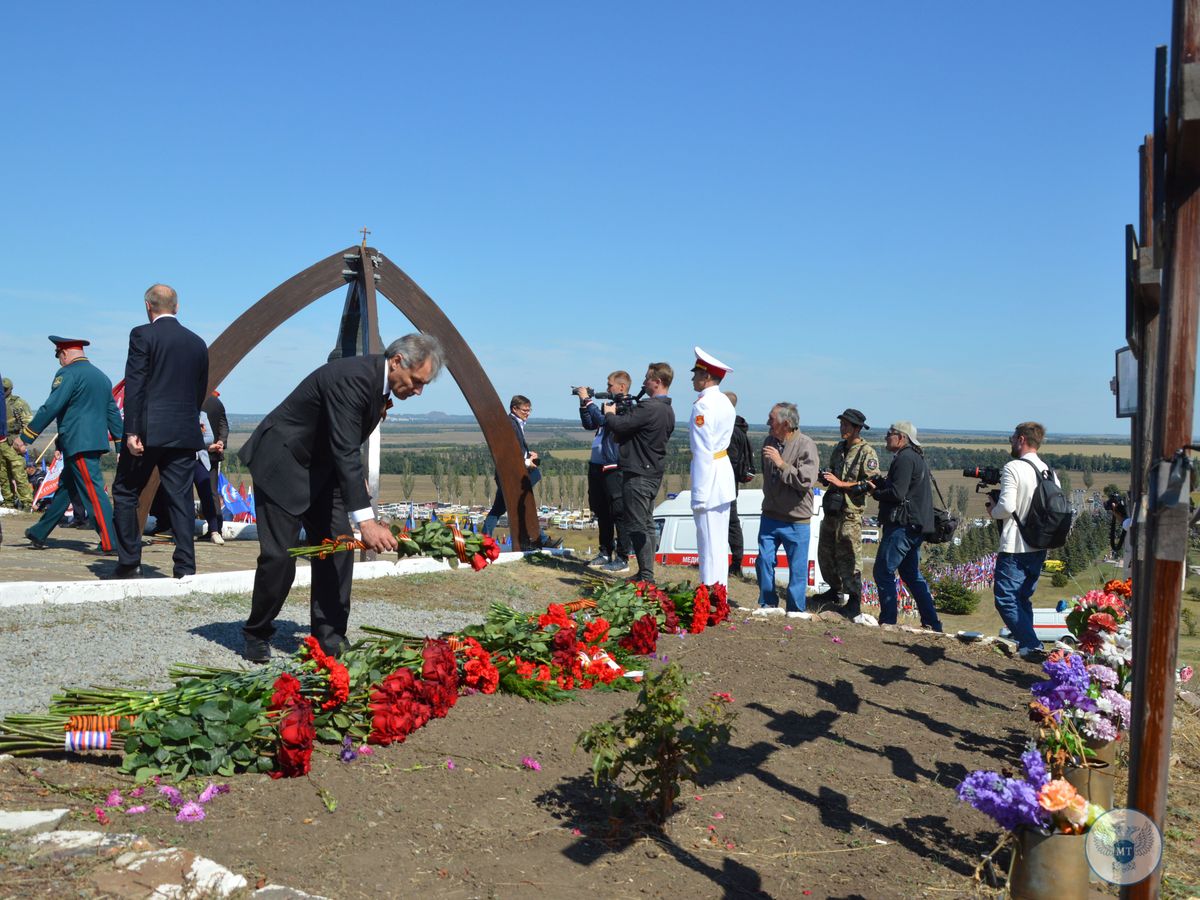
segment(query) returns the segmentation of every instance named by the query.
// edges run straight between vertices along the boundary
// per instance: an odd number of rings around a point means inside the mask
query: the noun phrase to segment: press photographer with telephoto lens
[[[605,418],[598,400],[612,400],[619,415],[632,409],[634,400],[628,393],[631,385],[631,375],[618,369],[607,376],[607,392],[595,393],[591,387],[575,387],[572,392],[579,398],[581,425],[586,430],[595,432],[588,467],[588,502],[598,522],[599,553],[587,564],[612,574],[622,574],[629,571],[630,543],[624,520],[624,504],[618,445],[612,433],[605,424]]]

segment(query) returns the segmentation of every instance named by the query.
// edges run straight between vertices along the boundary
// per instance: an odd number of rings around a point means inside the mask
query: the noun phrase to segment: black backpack
[[[1051,469],[1039,470],[1030,460],[1022,459],[1035,469],[1037,483],[1026,518],[1023,523],[1014,512],[1013,517],[1026,544],[1036,549],[1055,549],[1065,546],[1072,524],[1073,515],[1069,502],[1057,482]]]

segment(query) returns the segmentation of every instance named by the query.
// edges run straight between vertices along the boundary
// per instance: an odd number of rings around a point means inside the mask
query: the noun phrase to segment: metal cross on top
[[[367,242],[367,237],[371,232],[365,227],[359,230],[363,237],[361,246],[365,250]]]

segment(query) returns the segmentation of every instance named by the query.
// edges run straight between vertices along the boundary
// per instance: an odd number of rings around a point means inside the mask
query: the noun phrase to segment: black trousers
[[[598,522],[598,539],[601,553],[623,559],[629,557],[630,543],[624,519],[623,479],[620,470],[614,467],[605,472],[601,464],[589,462],[588,477],[588,503]]]
[[[730,573],[740,572],[744,553],[744,537],[738,513],[736,494],[731,504],[730,510],[728,535],[731,558]]]
[[[656,546],[656,530],[653,518],[653,505],[661,484],[662,476],[646,476],[624,471],[623,478],[624,517],[632,549],[637,558],[638,568],[633,580],[654,582],[654,557]]]
[[[319,544],[325,539],[349,534],[351,530],[348,514],[338,490],[330,489],[314,500],[310,508],[297,516],[275,503],[268,494],[259,489],[255,492],[257,529],[260,546],[249,617],[242,630],[249,637],[269,640],[275,631],[274,621],[281,611],[295,578],[296,560],[289,555],[288,550],[298,544],[300,530],[303,525],[308,544]],[[336,652],[345,637],[348,625],[354,556],[354,550],[330,554],[325,559],[311,558],[310,630],[326,652]]]
[[[141,456],[134,456],[124,445],[120,453],[112,489],[115,528],[119,563],[123,566],[135,566],[141,563],[142,537],[138,519],[138,499],[152,472],[157,469],[165,493],[168,517],[175,540],[173,559],[173,576],[178,577],[195,574],[194,532],[195,510],[192,498],[196,449],[147,447]]]

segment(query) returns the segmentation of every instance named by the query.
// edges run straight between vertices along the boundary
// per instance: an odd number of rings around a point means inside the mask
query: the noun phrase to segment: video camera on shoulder
[[[1114,518],[1118,521],[1123,521],[1128,518],[1127,503],[1127,499],[1123,493],[1110,491],[1103,502],[1103,508],[1111,513]]]
[[[980,479],[974,488],[977,493],[1001,482],[1001,469],[994,467],[971,467],[962,469],[962,477]],[[987,490],[988,495],[993,504],[999,501],[999,490]]]
[[[616,407],[616,415],[623,415],[630,411],[644,394],[644,390],[640,391],[636,396],[623,393],[598,392],[589,387],[584,389],[589,399],[593,399],[613,403]],[[573,386],[570,392],[574,396],[581,388]]]

